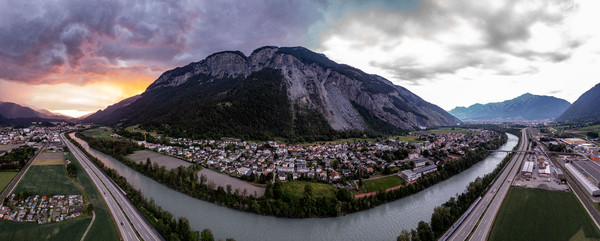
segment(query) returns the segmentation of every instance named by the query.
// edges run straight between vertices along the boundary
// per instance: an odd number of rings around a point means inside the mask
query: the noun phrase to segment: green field
[[[421,142],[423,141],[418,141],[418,136],[410,135],[406,135],[402,136],[393,136],[388,138],[388,139],[392,139],[400,141],[413,142]]]
[[[96,215],[95,221],[88,233],[85,240],[90,241],[119,240],[119,235],[111,215],[101,195],[78,161],[74,161],[75,159],[70,152],[67,156],[68,159],[74,162],[77,167],[77,175],[76,179],[83,189],[87,198],[93,204]]]
[[[25,190],[32,195],[58,195],[63,194],[67,195],[72,194],[81,194],[82,192],[72,180],[66,176],[66,173],[64,165],[32,165],[17,185],[12,193],[19,193]]]
[[[600,129],[600,125],[593,125],[591,126],[583,127],[575,129],[575,130],[586,131],[592,130],[596,130]]]
[[[442,128],[438,129],[434,129],[430,130],[419,131],[419,133],[453,133],[472,134],[479,134],[478,132],[472,131],[468,129],[458,128]]]
[[[551,191],[539,189],[535,189],[512,187],[509,191],[495,220],[495,222],[491,231],[489,240],[509,240],[513,241],[522,240],[544,240],[548,241],[555,240],[600,240],[600,232],[584,208],[574,194],[569,192]]]
[[[113,133],[111,128],[105,127],[99,127],[101,128],[90,129],[82,132],[82,134],[83,134],[89,137],[93,137],[95,138],[107,140],[111,140],[116,139],[110,136],[113,134]]]
[[[374,192],[387,189],[393,187],[405,184],[406,182],[400,177],[396,175],[392,175],[390,176],[376,179],[368,180],[363,180],[363,187],[360,189],[367,193],[370,192]]]
[[[27,173],[20,182],[17,188],[27,188],[28,191],[35,191],[34,189],[30,189],[33,184],[45,186],[35,190],[44,190],[47,189],[68,191],[71,193],[76,189],[79,194],[83,188],[86,199],[90,201],[94,207],[96,218],[94,223],[88,233],[85,240],[90,241],[119,240],[119,235],[114,222],[108,209],[102,198],[89,177],[85,172],[83,168],[78,162],[74,162],[77,167],[77,176],[74,183],[64,175],[64,165],[31,166]],[[40,225],[35,223],[21,223],[4,220],[0,220],[0,240],[80,240],[91,221],[92,216],[86,216],[74,219],[57,223],[52,223]],[[49,178],[61,181],[46,185],[42,183],[42,181]],[[74,161],[75,159],[69,152],[68,159]],[[28,178],[35,175],[33,179]]]
[[[19,172],[0,172],[0,192],[4,191],[4,190],[12,180],[17,174]]]
[[[305,185],[308,184],[312,186],[313,190],[313,197],[320,197],[327,196],[331,198],[335,197],[336,189],[332,186],[328,184],[311,182],[303,181],[290,181],[292,182],[287,182],[283,184],[283,192],[292,197],[300,198],[303,197]]]
[[[130,126],[124,129],[129,132],[136,132],[144,134],[149,134],[150,136],[157,137],[158,135],[157,133],[153,131],[151,132],[146,131],[140,128],[139,129],[139,125],[133,125],[135,126]]]
[[[58,241],[69,240],[76,241],[80,240],[91,220],[90,216],[78,218],[57,223],[51,223],[42,225],[35,223],[22,223],[5,220],[0,220],[0,240],[22,241],[37,240],[54,240]]]

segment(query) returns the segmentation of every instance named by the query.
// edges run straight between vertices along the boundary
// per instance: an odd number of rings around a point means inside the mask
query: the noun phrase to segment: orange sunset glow
[[[53,84],[34,84],[6,81],[0,80],[0,101],[19,103],[28,106],[34,106],[39,109],[45,109],[57,113],[73,117],[78,117],[95,112],[128,97],[142,93],[162,72],[155,69],[155,72],[149,68],[114,68],[109,73],[103,74],[98,73],[78,76],[76,75],[54,76],[50,77],[55,79],[66,78],[61,83]],[[81,79],[85,79],[84,83],[78,83]]]

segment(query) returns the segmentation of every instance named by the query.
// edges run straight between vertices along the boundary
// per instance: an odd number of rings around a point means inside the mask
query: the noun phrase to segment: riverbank
[[[83,135],[77,134],[78,141],[86,141],[90,146],[112,155],[118,160],[130,167],[173,189],[198,199],[240,210],[270,216],[299,218],[316,217],[331,217],[343,215],[369,209],[379,205],[403,198],[419,192],[428,187],[445,180],[469,168],[489,155],[489,151],[497,148],[507,141],[506,134],[486,142],[479,143],[479,147],[473,150],[467,150],[463,157],[446,163],[438,167],[437,171],[423,176],[415,184],[397,187],[386,192],[380,192],[375,195],[366,196],[359,199],[353,197],[349,190],[345,188],[338,188],[334,196],[314,196],[309,192],[304,192],[308,195],[301,197],[290,195],[283,191],[281,182],[277,179],[272,183],[267,184],[264,197],[257,197],[251,194],[247,196],[221,186],[216,188],[204,178],[198,179],[194,174],[197,170],[191,167],[187,168],[178,168],[174,170],[158,169],[154,166],[141,164],[130,160],[125,156],[135,151],[138,147],[131,142],[123,140],[111,141],[96,139]]]
[[[394,240],[402,229],[415,229],[419,220],[428,220],[433,212],[433,208],[446,202],[449,198],[465,191],[465,187],[476,178],[491,172],[506,155],[506,153],[495,153],[461,173],[410,196],[360,212],[332,218],[304,219],[292,219],[258,215],[220,206],[188,196],[167,187],[128,167],[117,160],[93,149],[88,148],[89,152],[94,154],[105,165],[117,171],[136,189],[141,191],[148,198],[154,200],[155,204],[172,213],[174,217],[187,217],[193,230],[202,230],[209,227],[217,239],[224,239],[230,237],[240,240],[287,240],[291,241],[310,240]],[[517,143],[518,137],[508,134],[509,138],[506,144],[501,146],[498,150],[511,150]]]

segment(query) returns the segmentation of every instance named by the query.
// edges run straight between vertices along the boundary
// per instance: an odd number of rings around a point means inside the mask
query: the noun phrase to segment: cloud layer
[[[33,83],[47,83],[74,82],[82,84],[94,80],[87,75],[98,75],[129,68],[147,67],[151,70],[161,70],[197,60],[215,51],[235,49],[250,51],[259,46],[269,44],[289,45],[294,44],[299,45],[309,41],[307,30],[312,24],[322,18],[319,8],[323,3],[316,1],[163,1],[156,0],[136,1],[125,1],[109,0],[105,1],[49,0],[26,1],[8,0],[0,11],[0,79]]]
[[[445,74],[454,74],[458,71],[469,68],[475,68],[501,75],[519,75],[536,72],[537,68],[533,62],[561,62],[569,59],[582,40],[573,37],[563,25],[565,20],[577,6],[571,1],[549,1],[545,0],[529,1],[471,1],[467,0],[450,2],[429,0],[424,0],[417,3],[413,8],[400,11],[376,8],[348,13],[335,23],[322,37],[320,48],[330,55],[339,56],[350,47],[365,55],[369,65],[387,72],[393,77],[406,83],[418,85]]]
[[[528,1],[466,0],[446,1],[424,0],[374,0],[370,1],[300,0],[295,1],[247,0],[242,1],[148,0],[130,1],[114,0],[90,1],[68,0],[4,0],[0,13],[0,101],[11,101],[52,110],[94,111],[142,91],[165,70],[199,60],[212,53],[225,50],[240,50],[248,54],[253,50],[264,45],[292,46],[301,45],[325,54],[333,60],[360,68],[366,72],[380,75],[408,88],[425,99],[446,109],[481,102],[501,101],[527,92],[556,95],[572,102],[583,92],[598,82],[600,55],[600,30],[595,25],[600,19],[600,4],[595,1],[534,0]]]

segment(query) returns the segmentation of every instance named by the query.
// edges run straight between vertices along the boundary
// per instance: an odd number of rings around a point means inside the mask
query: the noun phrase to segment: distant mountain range
[[[442,109],[422,99],[401,86],[397,86],[380,76],[367,74],[358,69],[331,61],[325,55],[316,53],[302,47],[277,47],[267,46],[255,50],[249,57],[238,51],[228,51],[212,54],[203,60],[165,72],[142,94],[123,101],[85,118],[84,122],[127,125],[140,124],[147,128],[161,130],[173,136],[212,136],[263,137],[325,136],[346,131],[367,131],[386,132],[404,130],[414,130],[427,127],[460,124],[459,120]]]
[[[526,93],[516,98],[502,102],[483,104],[475,104],[468,107],[457,107],[450,111],[451,114],[464,121],[487,120],[500,120],[504,121],[519,120],[551,120],[557,117],[565,111],[571,105],[568,101],[554,97],[548,96],[543,96]]]
[[[31,108],[22,106],[11,102],[0,102],[0,116],[3,118],[0,118],[0,124],[14,124],[12,123],[20,124],[29,122],[42,121],[65,120],[70,121],[74,120],[73,118],[53,113],[47,110],[35,110]]]
[[[563,113],[555,120],[566,122],[595,122],[600,121],[600,84],[598,84],[583,94]]]

